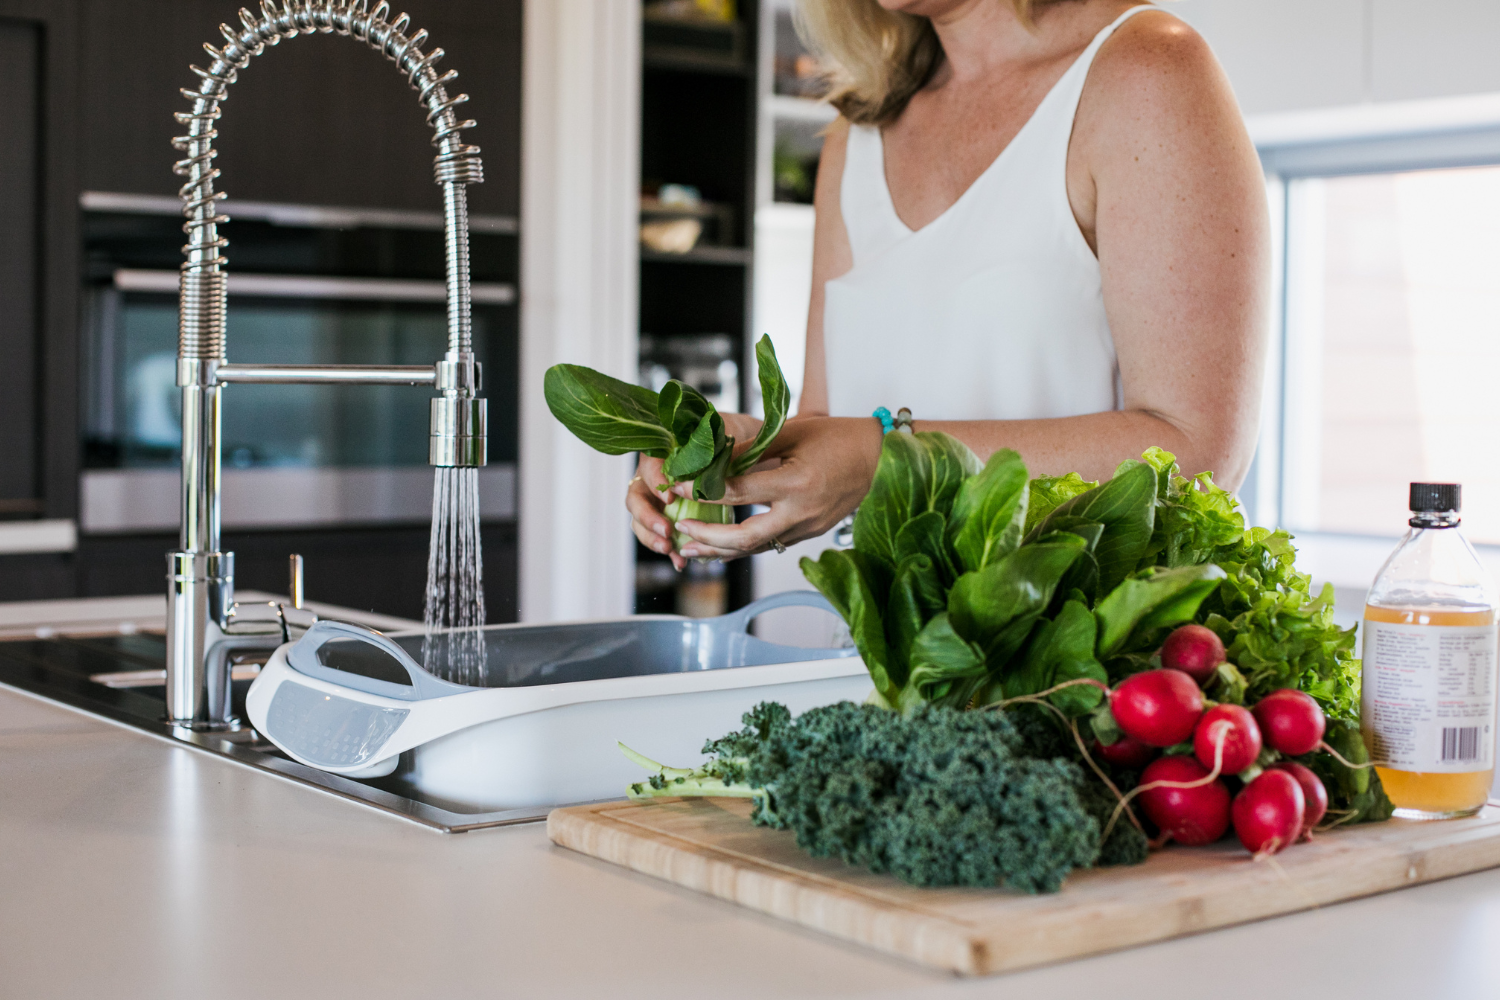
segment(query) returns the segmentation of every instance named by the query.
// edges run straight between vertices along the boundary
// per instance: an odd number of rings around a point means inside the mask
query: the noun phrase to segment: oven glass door
[[[224,468],[426,465],[427,456],[429,386],[228,385],[223,392],[222,447]],[[90,464],[99,467],[134,468],[178,465],[181,433],[180,391],[176,384],[177,303],[174,296],[100,289],[98,310],[112,318],[98,331],[96,405],[89,427]],[[448,338],[443,303],[325,302],[235,296],[231,300],[227,323],[230,360],[259,363],[429,365],[443,356]],[[489,389],[498,374],[489,349],[504,318],[480,305],[473,315],[475,350]],[[513,460],[502,444],[491,461]],[[491,440],[510,442],[504,433]]]
[[[246,204],[221,228],[229,243],[227,340],[229,361],[244,363],[430,365],[441,359],[447,347],[441,218],[387,220],[381,213]],[[171,198],[158,207],[138,197],[94,194],[84,199],[84,467],[81,485],[81,523],[86,532],[175,531],[179,518],[180,391],[175,383],[178,279],[182,240],[180,206]],[[222,515],[225,528],[279,528],[426,522],[430,516],[433,475],[426,463],[431,386],[234,385],[222,391]],[[489,417],[488,466],[480,471],[481,509],[486,520],[513,518],[517,407],[516,237],[512,228],[475,217],[471,231],[474,351],[481,364]]]

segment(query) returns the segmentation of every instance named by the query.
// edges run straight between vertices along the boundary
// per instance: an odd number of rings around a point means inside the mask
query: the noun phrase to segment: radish
[[[1127,735],[1123,735],[1115,742],[1107,745],[1095,739],[1095,752],[1108,762],[1119,767],[1132,768],[1139,768],[1147,764],[1156,754],[1155,748],[1139,740]]]
[[[1216,779],[1191,788],[1173,787],[1146,787],[1156,782],[1183,784],[1203,781],[1210,773],[1189,756],[1167,756],[1152,762],[1142,774],[1142,789],[1139,794],[1143,810],[1162,832],[1182,844],[1191,846],[1212,843],[1224,834],[1230,823],[1230,795],[1225,785]]]
[[[1252,781],[1235,797],[1232,807],[1232,815],[1235,831],[1242,844],[1255,855],[1272,854],[1293,843],[1302,832],[1306,809],[1305,796],[1297,779],[1285,770],[1273,769],[1264,772]]]
[[[1221,774],[1239,774],[1255,762],[1262,749],[1262,735],[1255,719],[1249,711],[1236,704],[1219,704],[1203,714],[1195,730],[1193,741],[1195,756],[1202,765],[1211,769],[1215,767],[1217,746],[1222,740],[1222,759],[1219,765]]]
[[[1161,647],[1160,655],[1163,668],[1183,671],[1200,684],[1207,682],[1226,657],[1225,647],[1216,633],[1203,625],[1189,624],[1178,628],[1169,635]]]
[[[1303,791],[1305,804],[1302,832],[1306,835],[1319,823],[1326,813],[1328,802],[1327,791],[1320,778],[1306,766],[1292,761],[1284,761],[1273,764],[1272,769],[1283,770],[1294,777]]]
[[[1312,752],[1322,741],[1326,724],[1323,711],[1312,697],[1301,691],[1293,689],[1279,689],[1267,695],[1256,704],[1252,711],[1261,728],[1266,743],[1280,753],[1296,756]]]
[[[1110,694],[1110,711],[1122,732],[1153,747],[1168,747],[1186,740],[1192,733],[1204,709],[1203,696],[1197,684],[1188,674],[1173,669],[1158,669],[1132,675],[1116,686]]]

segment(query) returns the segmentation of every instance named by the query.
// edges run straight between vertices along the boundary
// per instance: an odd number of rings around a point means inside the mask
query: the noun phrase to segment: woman
[[[1001,447],[1018,450],[1033,473],[1108,478],[1117,462],[1157,444],[1175,453],[1185,471],[1211,470],[1231,489],[1242,481],[1254,451],[1269,287],[1269,227],[1261,171],[1226,78],[1203,40],[1169,12],[1128,0],[805,0],[802,15],[811,40],[841,68],[832,102],[842,113],[825,141],[817,185],[813,291],[808,325],[806,379],[797,419],[789,421],[768,455],[780,460],[729,482],[724,503],[768,505],[769,511],[735,525],[678,522],[692,541],[673,553],[660,499],[660,461],[644,459],[627,497],[637,537],[681,566],[683,556],[731,558],[822,534],[853,510],[870,487],[883,433],[873,409],[910,407],[918,430],[943,430],[968,444],[982,458]],[[730,433],[748,442],[756,423],[734,417]]]

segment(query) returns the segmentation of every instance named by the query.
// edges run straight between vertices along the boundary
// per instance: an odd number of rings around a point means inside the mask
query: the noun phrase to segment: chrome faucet
[[[469,99],[464,93],[450,99],[445,88],[458,73],[435,71],[444,50],[422,51],[429,35],[424,29],[409,35],[410,19],[404,12],[392,21],[386,1],[367,10],[368,0],[282,0],[282,6],[262,0],[259,14],[240,9],[240,28],[222,24],[223,48],[205,44],[209,68],[190,67],[201,80],[196,90],[182,90],[193,110],[175,114],[188,132],[172,142],[185,155],[173,169],[187,180],[180,190],[188,238],[180,277],[178,381],[182,396],[181,550],[168,553],[167,720],[177,725],[205,728],[231,727],[229,653],[237,648],[276,646],[286,636],[286,618],[251,620],[234,601],[234,553],[220,550],[220,395],[228,383],[404,384],[430,385],[439,390],[430,407],[429,465],[475,467],[486,465],[486,404],[480,395],[481,373],[472,351],[466,185],[483,182],[479,147],[464,144],[461,132],[476,123],[458,119],[454,109]],[[217,209],[225,194],[214,190],[216,124],[229,86],[254,57],[285,39],[314,33],[352,36],[394,62],[416,92],[434,134],[434,176],[444,198],[448,337],[447,354],[432,366],[229,364],[226,353],[226,242],[216,227],[230,220]]]

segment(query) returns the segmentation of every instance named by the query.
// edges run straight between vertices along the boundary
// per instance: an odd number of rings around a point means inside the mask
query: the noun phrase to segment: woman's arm
[[[1068,164],[1068,192],[1081,230],[1100,258],[1104,297],[1120,367],[1124,410],[1066,418],[1010,421],[925,421],[917,413],[917,429],[951,432],[983,457],[1004,446],[1019,451],[1035,475],[1078,471],[1090,479],[1109,477],[1118,462],[1156,444],[1174,452],[1187,471],[1213,470],[1224,486],[1238,486],[1252,458],[1257,428],[1269,292],[1269,229],[1263,177],[1228,83],[1206,44],[1179,20],[1147,13],[1128,22],[1105,44],[1092,68],[1075,124]],[[819,178],[813,292],[809,321],[807,380],[802,412],[767,454],[783,464],[730,481],[724,502],[767,504],[772,510],[734,526],[679,524],[695,540],[683,554],[728,557],[766,549],[773,537],[787,543],[821,533],[853,509],[868,487],[879,450],[878,425],[871,418],[828,418],[822,335],[823,284],[853,266],[842,221],[826,208],[836,206],[843,150],[841,133]]]

